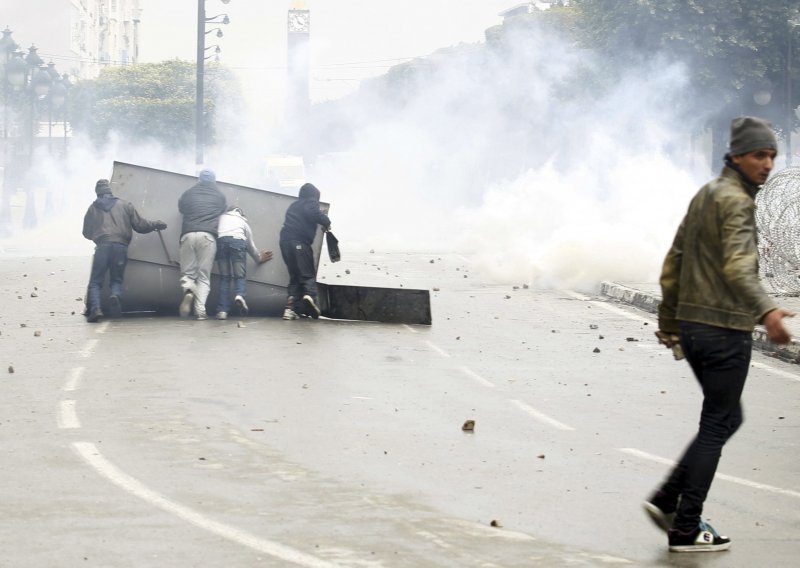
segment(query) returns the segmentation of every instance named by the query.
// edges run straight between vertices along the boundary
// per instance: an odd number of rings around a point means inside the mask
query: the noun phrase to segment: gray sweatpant
[[[180,255],[181,285],[184,292],[190,290],[194,295],[194,310],[196,315],[206,314],[206,301],[210,291],[210,276],[216,253],[216,239],[211,233],[203,232],[191,232],[183,235],[180,240]]]

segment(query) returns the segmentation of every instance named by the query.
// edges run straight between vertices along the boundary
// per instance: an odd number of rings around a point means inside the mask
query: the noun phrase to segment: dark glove
[[[158,231],[167,229],[167,224],[162,221],[159,220],[154,222],[154,229]]]

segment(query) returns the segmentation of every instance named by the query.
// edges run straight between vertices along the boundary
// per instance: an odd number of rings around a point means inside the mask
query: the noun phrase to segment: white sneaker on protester
[[[283,319],[286,320],[295,320],[299,318],[299,316],[290,308],[285,308],[283,315]]]
[[[221,311],[217,313],[216,318],[218,320],[226,320],[228,316],[227,312],[223,311]]]
[[[234,299],[234,303],[238,308],[242,315],[246,316],[249,311],[247,304],[243,296],[237,294]]]
[[[321,311],[314,300],[310,295],[304,295],[302,299],[305,304],[307,308],[307,312],[312,318],[317,319],[321,316]]]
[[[179,307],[179,315],[184,318],[189,316],[191,312],[194,299],[194,295],[191,290],[186,290],[183,297]]]

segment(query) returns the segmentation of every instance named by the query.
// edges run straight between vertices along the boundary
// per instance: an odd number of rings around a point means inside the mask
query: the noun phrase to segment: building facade
[[[60,73],[67,73],[75,79],[86,79],[95,78],[103,67],[137,63],[139,51],[139,28],[141,16],[140,0],[33,0],[24,3],[8,1],[0,14],[0,26],[9,28],[13,33],[13,38],[24,52],[33,44],[38,48],[38,54],[47,63],[53,62]]]

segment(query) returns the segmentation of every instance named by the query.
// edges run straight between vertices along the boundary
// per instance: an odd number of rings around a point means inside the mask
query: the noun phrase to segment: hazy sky
[[[311,98],[316,101],[337,97],[357,87],[359,79],[383,73],[392,65],[411,57],[426,55],[441,47],[483,41],[485,29],[501,22],[498,12],[521,3],[515,0],[309,0],[305,3],[311,11]],[[263,98],[278,100],[283,96],[286,58],[286,19],[291,0],[232,0],[226,5],[220,0],[205,0],[207,17],[227,13],[231,20],[229,25],[221,27],[225,37],[217,38],[214,32],[207,34],[207,45],[220,44],[220,62],[237,70],[244,80],[249,99]],[[197,2],[193,0],[141,0],[143,11],[141,28],[140,57],[142,62],[155,62],[173,58],[194,61],[196,57]]]

